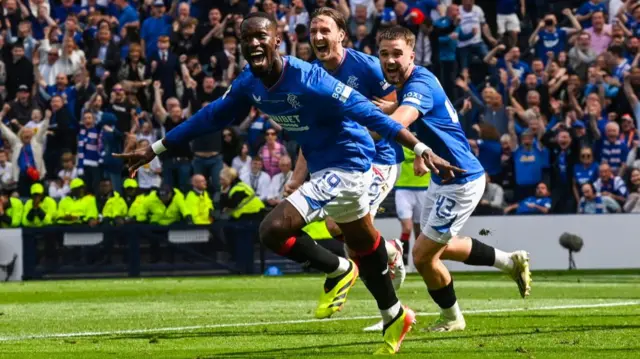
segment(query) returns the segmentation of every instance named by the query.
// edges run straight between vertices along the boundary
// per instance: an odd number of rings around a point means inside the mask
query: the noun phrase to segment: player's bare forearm
[[[308,173],[307,162],[301,149],[300,149],[293,173],[291,177],[291,182],[298,184],[300,184],[304,182],[306,178]]]
[[[409,130],[405,129],[401,129],[398,133],[395,139],[395,140],[403,146],[407,148],[412,150],[414,149],[416,144],[420,142]]]

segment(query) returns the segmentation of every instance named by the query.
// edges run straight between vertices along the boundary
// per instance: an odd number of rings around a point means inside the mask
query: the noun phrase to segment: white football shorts
[[[432,181],[427,191],[426,195],[425,204],[421,216],[421,225],[422,233],[430,239],[442,244],[447,244],[453,236],[457,235],[473,212],[480,201],[484,192],[486,181],[485,176],[480,177],[467,183],[459,184],[451,184],[439,185]]]
[[[501,35],[507,31],[514,32],[521,32],[520,20],[515,13],[506,15],[498,14],[497,17],[497,26],[498,34]]]
[[[397,179],[398,175],[398,165],[391,165],[373,164],[372,169],[372,181],[369,188],[370,212],[373,219],[376,215],[381,204],[392,190]]]
[[[328,168],[311,174],[310,180],[306,182],[286,199],[297,209],[307,223],[323,219],[328,216],[332,217],[337,223],[349,223],[364,217],[370,212],[370,204],[368,192],[373,178],[371,169],[365,173],[359,172],[354,172],[336,168]]]
[[[396,189],[395,196],[395,201],[397,216],[401,220],[411,219],[413,223],[420,223],[421,219],[421,214],[426,200],[427,192],[427,188],[411,190],[409,189]]]

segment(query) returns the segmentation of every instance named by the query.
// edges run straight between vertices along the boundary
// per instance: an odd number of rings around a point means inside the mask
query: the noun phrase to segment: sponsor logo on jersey
[[[336,86],[332,95],[332,97],[344,103],[347,101],[353,91],[353,88],[342,83],[343,82],[339,82]]]
[[[302,106],[298,100],[296,95],[292,94],[288,94],[287,97],[287,101],[294,109],[298,109]]]
[[[420,94],[416,92],[407,92],[403,97],[403,102],[407,102],[419,105],[421,104],[420,100],[421,100],[423,96]]]
[[[382,89],[383,90],[387,90],[391,85],[386,81],[384,80],[379,83]]]
[[[289,131],[296,132],[300,132],[309,130],[309,126],[301,126],[299,115],[279,116],[275,116],[269,115],[270,118],[281,126],[284,130]]]

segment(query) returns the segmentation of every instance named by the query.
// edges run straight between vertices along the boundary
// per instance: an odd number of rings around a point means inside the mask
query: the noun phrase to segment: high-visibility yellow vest
[[[400,167],[400,173],[395,185],[395,189],[399,189],[422,190],[428,188],[430,183],[431,173],[430,172],[421,177],[415,176],[414,174],[413,165],[415,157],[415,153],[403,146],[403,149],[405,158]]]
[[[57,210],[57,204],[53,198],[46,196],[41,200],[40,204],[40,208],[44,211],[45,215],[44,219],[41,220],[39,217],[34,217],[33,221],[29,221],[28,218],[29,213],[33,208],[33,200],[29,199],[25,204],[23,211],[22,222],[23,227],[40,227],[52,224],[55,219],[56,214]]]
[[[5,210],[6,215],[11,218],[11,224],[5,224],[4,222],[0,223],[0,228],[16,228],[20,226],[22,219],[23,209],[24,205],[20,199],[13,197],[9,197],[9,202],[10,200],[11,207]]]
[[[243,182],[238,182],[235,186],[231,188],[228,195],[231,197],[237,192],[241,192],[247,195],[246,196],[235,209],[232,210],[230,214],[232,218],[237,219],[244,214],[253,214],[258,213],[266,207],[263,202],[256,195],[254,190],[247,184]]]
[[[146,196],[143,194],[141,194],[136,196],[134,200],[131,204],[128,211],[128,215],[127,215],[129,218],[136,219],[141,213],[144,209],[144,203]]]
[[[85,223],[92,219],[98,219],[98,213],[96,201],[94,195],[86,195],[81,198],[75,199],[71,196],[64,197],[59,204],[57,214],[57,222],[61,224],[74,224]],[[72,215],[78,218],[75,220],[67,221],[61,218],[67,215]]]
[[[147,196],[144,201],[143,208],[138,214],[136,218],[138,222],[145,222],[148,220],[150,224],[169,225],[179,221],[189,215],[190,213],[185,205],[184,196],[178,189],[174,189],[174,196],[167,207],[158,196],[156,191],[154,191]]]
[[[213,203],[208,193],[204,190],[202,194],[199,194],[192,190],[187,195],[185,200],[186,206],[190,212],[192,216],[193,223],[197,225],[204,225],[212,223],[210,216],[210,212],[214,209]]]
[[[307,234],[314,240],[332,239],[332,236],[327,227],[325,219],[321,221],[311,222],[301,229]]]
[[[109,198],[106,202],[104,207],[102,213],[103,218],[107,218],[112,219],[119,217],[126,217],[128,209],[126,202],[117,192],[114,192],[113,196]]]

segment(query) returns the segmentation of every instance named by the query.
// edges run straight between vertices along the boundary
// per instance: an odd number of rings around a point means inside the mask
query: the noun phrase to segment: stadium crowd
[[[240,113],[222,132],[205,135],[156,159],[138,171],[135,179],[127,179],[126,164],[111,154],[149,145],[207,104],[222,96],[246,63],[239,51],[240,22],[250,11],[263,11],[277,17],[282,38],[280,52],[314,61],[308,30],[309,15],[318,7],[331,6],[346,15],[350,32],[347,47],[375,55],[377,30],[393,24],[405,25],[417,35],[415,63],[427,67],[438,76],[458,114],[471,146],[486,170],[489,184],[476,214],[520,214],[640,212],[640,143],[635,125],[640,116],[640,51],[640,3],[634,0],[593,0],[571,1],[496,0],[492,19],[472,0],[350,0],[2,0],[0,48],[0,128],[2,135],[0,158],[0,223],[1,227],[140,222],[210,224],[216,207],[236,219],[254,216],[282,201],[284,186],[290,178],[298,147],[274,120],[253,108]],[[357,78],[347,85],[357,88]]]

